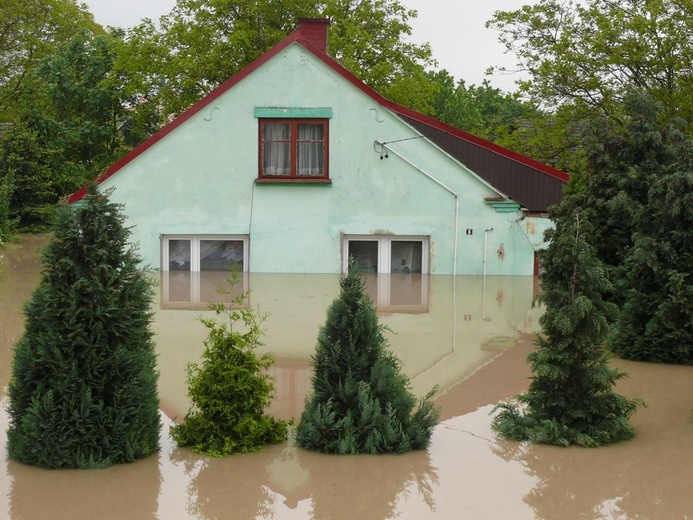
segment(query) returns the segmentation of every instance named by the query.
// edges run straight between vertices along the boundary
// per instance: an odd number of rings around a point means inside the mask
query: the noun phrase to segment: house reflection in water
[[[533,289],[533,277],[458,277],[404,273],[384,274],[366,273],[366,291],[376,304],[380,321],[391,331],[386,334],[392,350],[402,362],[404,371],[411,379],[414,392],[420,396],[438,384],[441,392],[463,379],[508,348],[512,348],[519,333],[535,331],[539,311],[531,308]],[[319,327],[323,325],[328,307],[339,294],[339,276],[332,274],[245,274],[237,291],[250,291],[244,307],[252,307],[269,314],[264,326],[266,333],[261,352],[271,351],[277,360],[270,370],[276,381],[276,395],[269,412],[280,418],[299,417],[303,409],[305,397],[311,388],[311,357],[314,352]],[[229,275],[225,272],[169,272],[160,273],[159,296],[160,305],[155,310],[154,327],[159,358],[160,381],[159,385],[162,408],[173,417],[183,418],[189,406],[185,377],[187,363],[200,361],[207,330],[199,321],[200,317],[214,317],[207,307],[208,302],[228,301],[228,297],[218,293],[217,288]]]

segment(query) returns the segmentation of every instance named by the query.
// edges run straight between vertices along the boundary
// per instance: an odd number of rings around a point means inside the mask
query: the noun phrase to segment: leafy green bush
[[[430,400],[435,389],[418,401],[410,390],[410,382],[402,372],[399,360],[389,351],[372,302],[363,290],[364,282],[352,264],[347,275],[340,280],[341,294],[328,308],[326,323],[320,330],[313,360],[313,391],[306,401],[306,406],[296,431],[297,445],[310,450],[343,454],[370,453],[400,453],[416,449],[426,449],[440,413]]]
[[[182,423],[171,428],[171,435],[178,445],[199,453],[218,457],[261,450],[266,444],[281,442],[287,437],[287,423],[264,414],[264,410],[270,404],[274,394],[273,378],[265,372],[275,360],[270,353],[257,357],[255,350],[262,345],[260,338],[263,333],[261,326],[268,316],[251,309],[232,310],[246,301],[247,293],[232,298],[230,310],[223,303],[209,305],[218,314],[225,314],[229,319],[229,326],[211,319],[200,319],[209,330],[201,365],[190,363],[187,369],[188,394],[193,404]],[[229,279],[226,292],[230,295],[239,278],[237,272]],[[234,326],[240,322],[244,324],[245,332],[234,331]]]
[[[30,301],[25,307],[26,321],[25,331],[15,347],[9,395],[8,455],[14,460],[48,468],[97,468],[120,462],[130,462],[158,451],[160,427],[158,407],[156,358],[150,325],[151,281],[138,266],[140,258],[126,245],[129,235],[118,205],[112,203],[92,185],[82,205],[73,209],[63,206],[59,208],[53,239],[44,251],[42,278]]]

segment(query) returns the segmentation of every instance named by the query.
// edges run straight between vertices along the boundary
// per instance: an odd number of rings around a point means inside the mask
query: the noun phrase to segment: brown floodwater
[[[527,388],[529,372],[524,359],[532,348],[531,334],[537,330],[540,310],[530,307],[535,286],[531,277],[495,277],[491,278],[430,276],[379,277],[368,280],[368,290],[377,303],[380,320],[391,329],[388,339],[418,395],[439,384],[437,399],[443,413],[428,450],[401,455],[365,456],[329,456],[298,449],[292,441],[268,447],[264,452],[220,459],[206,458],[176,447],[166,435],[170,423],[184,415],[189,405],[185,384],[185,364],[199,359],[206,331],[198,317],[209,316],[205,302],[214,299],[219,275],[170,273],[158,280],[154,326],[159,357],[162,434],[160,454],[136,462],[99,470],[43,470],[3,459],[0,475],[0,520],[135,519],[346,519],[665,519],[693,519],[693,368],[613,360],[615,365],[630,374],[616,389],[627,396],[644,398],[648,406],[634,414],[635,439],[600,449],[550,447],[522,444],[497,437],[490,428],[493,405]],[[282,418],[299,417],[310,385],[310,356],[327,307],[338,292],[336,275],[251,275],[245,277],[243,287],[251,291],[247,304],[269,313],[264,350],[274,352],[277,395],[270,412]],[[6,392],[11,370],[12,347],[23,331],[22,305],[38,282],[41,260],[37,250],[47,238],[31,236],[0,250],[0,451],[6,452]]]

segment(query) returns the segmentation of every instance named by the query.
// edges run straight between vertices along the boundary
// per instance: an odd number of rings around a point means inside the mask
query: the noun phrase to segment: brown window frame
[[[329,182],[329,119],[317,118],[264,118],[259,120],[259,133],[258,142],[259,166],[258,181],[281,182]],[[290,125],[290,139],[285,142],[290,142],[290,150],[291,170],[289,175],[268,175],[264,173],[265,169],[264,160],[264,127],[269,124],[279,124]],[[298,144],[302,142],[312,142],[310,141],[299,141],[298,136],[298,126],[301,124],[321,124],[323,127],[323,175],[299,175],[297,162],[298,154]]]

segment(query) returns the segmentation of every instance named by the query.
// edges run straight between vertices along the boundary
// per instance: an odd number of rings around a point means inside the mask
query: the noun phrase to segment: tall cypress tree
[[[605,301],[604,294],[610,289],[604,265],[596,258],[595,251],[586,238],[590,230],[589,222],[580,222],[578,215],[557,220],[555,230],[548,233],[550,244],[543,257],[545,270],[541,278],[543,293],[540,298],[547,308],[540,320],[542,330],[536,341],[538,348],[527,357],[533,374],[528,392],[517,396],[513,402],[502,403],[495,408],[502,410],[493,420],[493,429],[513,439],[566,446],[572,444],[591,446],[603,445],[630,438],[635,435],[628,419],[641,402],[615,393],[612,389],[613,385],[627,374],[607,366],[608,356],[603,345],[609,330],[609,321],[616,311],[615,304]]]
[[[345,454],[368,453],[399,453],[427,447],[439,414],[430,399],[435,389],[418,401],[411,391],[409,379],[401,371],[400,361],[389,350],[372,301],[364,292],[364,282],[352,264],[348,274],[340,280],[341,293],[328,309],[326,322],[319,332],[316,351],[313,357],[313,391],[306,401],[306,406],[296,430],[297,444],[304,448],[321,452]]]
[[[91,185],[82,205],[76,208],[60,207],[52,240],[45,250],[41,280],[31,299],[25,306],[26,322],[25,331],[15,347],[9,394],[8,454],[13,460],[48,468],[98,468],[121,462],[130,462],[158,451],[160,426],[158,408],[156,358],[150,322],[151,282],[138,266],[139,258],[127,245],[129,234],[119,207]]]
[[[649,191],[649,201],[639,219],[637,230],[634,234],[634,246],[630,251],[625,264],[627,292],[626,299],[609,341],[609,347],[618,355],[627,359],[693,365],[693,171],[690,160],[680,163],[678,168],[656,182]]]

